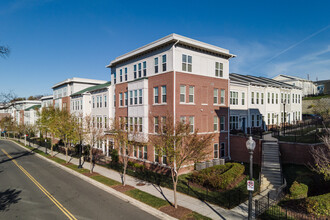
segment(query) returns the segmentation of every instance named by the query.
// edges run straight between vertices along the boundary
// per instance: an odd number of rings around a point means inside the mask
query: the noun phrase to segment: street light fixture
[[[255,142],[252,138],[252,136],[250,136],[248,141],[246,143],[247,150],[249,151],[250,157],[250,179],[252,182],[253,174],[253,154],[255,147]],[[248,219],[251,220],[252,218],[252,195],[253,189],[251,190],[250,188],[249,192],[249,196],[248,213]]]

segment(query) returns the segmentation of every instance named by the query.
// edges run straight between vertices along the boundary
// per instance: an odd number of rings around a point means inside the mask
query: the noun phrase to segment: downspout
[[[179,44],[179,40],[177,40],[176,43],[173,44],[172,48],[173,54],[172,58],[173,74],[174,83],[173,84],[173,116],[174,114],[173,118],[174,122],[173,121],[174,127],[174,137],[175,135],[176,117],[176,92],[175,94],[176,88],[176,77],[175,60],[175,47],[178,42]],[[174,171],[177,175],[177,170],[175,157],[174,159]],[[175,142],[174,141],[174,151],[176,147]]]

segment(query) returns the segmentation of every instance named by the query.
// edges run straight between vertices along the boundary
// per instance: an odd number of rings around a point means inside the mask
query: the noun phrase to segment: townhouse
[[[176,34],[172,34],[116,58],[106,67],[111,68],[111,80],[113,88],[113,97],[111,104],[114,108],[114,117],[124,119],[128,128],[141,134],[141,143],[145,142],[149,135],[153,135],[159,132],[161,124],[170,115],[173,119],[173,123],[179,120],[189,123],[192,131],[197,130],[201,134],[214,133],[215,137],[212,145],[208,146],[213,152],[210,158],[230,158],[229,133],[229,101],[228,97],[229,91],[229,58],[235,57],[228,50],[185,37]],[[153,146],[145,145],[134,148],[131,157],[149,163],[166,165],[166,155],[159,157]]]
[[[284,123],[295,123],[301,120],[302,110],[302,88],[264,77],[259,77],[230,73],[230,130],[240,130],[246,133],[251,131],[251,129],[259,128],[265,130],[272,126],[279,126]]]

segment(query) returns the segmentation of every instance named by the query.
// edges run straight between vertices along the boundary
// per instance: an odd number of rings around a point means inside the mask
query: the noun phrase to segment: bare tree
[[[7,104],[11,102],[11,101],[16,99],[17,97],[17,95],[11,90],[7,92],[1,92],[0,95],[0,103]]]
[[[10,53],[10,50],[8,46],[1,46],[0,44],[0,56],[4,58],[8,57]]]
[[[95,165],[95,161],[94,154],[96,153],[94,147],[99,142],[101,142],[104,136],[104,133],[102,127],[99,123],[94,121],[95,119],[90,115],[88,115],[84,117],[83,133],[84,141],[89,145],[90,169],[90,173],[93,173],[93,169]]]
[[[152,135],[150,137],[150,142],[154,145],[156,150],[160,156],[166,156],[166,165],[170,167],[172,180],[173,184],[174,198],[174,205],[177,209],[177,187],[179,176],[180,170],[184,164],[195,161],[197,159],[202,160],[206,158],[210,153],[208,149],[211,143],[214,134],[203,135],[197,134],[198,130],[192,131],[190,125],[183,122],[177,121],[175,126],[172,117],[167,116],[160,129],[158,134]]]
[[[321,138],[324,144],[325,145],[319,145],[311,148],[311,154],[314,160],[314,164],[309,166],[313,169],[313,170],[323,175],[326,181],[330,180],[330,128],[325,127],[325,129],[326,133]]]
[[[326,120],[330,118],[330,112],[329,103],[328,99],[319,99],[321,100],[317,100],[317,104],[313,107],[313,112],[314,114],[318,114],[321,115],[324,120]]]
[[[115,142],[119,150],[118,150],[120,158],[123,164],[122,179],[122,185],[125,186],[126,184],[126,174],[129,158],[131,156],[133,152],[134,146],[142,145],[144,141],[142,134],[138,131],[138,127],[132,125],[128,128],[128,122],[123,119],[124,118],[118,119],[114,119],[112,123],[108,132],[114,138]]]

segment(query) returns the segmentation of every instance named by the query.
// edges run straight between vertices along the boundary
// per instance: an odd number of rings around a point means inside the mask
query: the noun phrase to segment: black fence
[[[282,207],[275,205],[273,206],[272,206],[265,212],[260,216],[259,215],[259,219],[272,220],[292,220],[296,219],[303,220],[313,220],[328,219],[326,218],[321,218],[316,216],[310,215],[308,215],[304,213],[300,213],[294,212],[290,210],[286,207]]]

